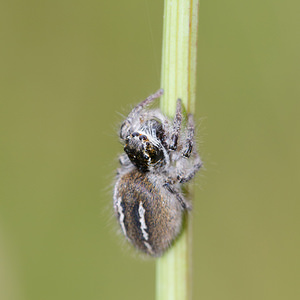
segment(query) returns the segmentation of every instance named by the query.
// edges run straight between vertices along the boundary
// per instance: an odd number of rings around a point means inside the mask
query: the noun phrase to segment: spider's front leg
[[[188,114],[187,129],[186,128],[187,133],[187,137],[185,143],[185,147],[182,154],[185,157],[189,158],[191,154],[193,149],[194,139],[194,121],[193,116],[192,114]]]
[[[121,154],[119,158],[119,162],[121,166],[128,166],[132,164],[130,160],[127,155],[128,154],[122,153],[124,154]]]
[[[171,135],[171,139],[169,147],[169,149],[174,150],[176,150],[181,127],[182,119],[181,99],[178,99],[177,101],[176,112],[173,123],[173,127]]]
[[[193,178],[202,165],[202,162],[197,152],[194,147],[194,124],[193,115],[189,113],[188,118],[188,122],[186,132],[187,130],[187,137],[185,143],[185,145],[183,149],[181,158],[177,161],[177,180],[181,183],[187,182]]]
[[[132,110],[121,126],[120,133],[120,138],[124,140],[131,133],[131,129],[133,122],[137,120],[142,110],[154,100],[159,97],[163,95],[163,89],[161,89],[156,92],[148,97],[133,108]]]
[[[119,158],[119,162],[121,166],[121,167],[117,169],[117,176],[119,176],[128,172],[133,169],[133,165],[128,157],[124,152],[123,154],[121,154]]]

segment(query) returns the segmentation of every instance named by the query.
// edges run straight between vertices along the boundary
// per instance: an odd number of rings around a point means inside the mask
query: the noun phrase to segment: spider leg
[[[132,110],[121,126],[120,133],[120,137],[121,139],[125,139],[128,135],[130,132],[130,128],[133,122],[140,113],[142,110],[144,108],[157,98],[159,98],[163,93],[163,89],[161,89],[156,92],[148,97],[137,105]]]
[[[167,182],[162,186],[171,193],[176,196],[176,198],[179,202],[184,210],[191,210],[192,207],[191,206],[181,195],[180,193],[173,188],[169,182]]]
[[[187,130],[187,135],[181,158],[177,161],[177,179],[180,183],[184,183],[190,181],[195,175],[202,165],[202,162],[194,146],[194,122],[192,114],[188,114],[187,127],[186,132]]]
[[[192,114],[188,114],[187,129],[187,133],[186,144],[182,154],[184,157],[189,158],[191,154],[193,149],[194,137],[194,123],[193,116]]]
[[[119,160],[120,165],[123,166],[131,165],[131,162],[127,155],[124,153],[120,155]]]
[[[171,142],[169,146],[169,149],[174,150],[178,149],[177,148],[178,139],[180,132],[182,120],[182,114],[181,103],[181,99],[179,99],[177,100],[176,113],[174,118],[173,127],[171,138]]]
[[[121,167],[117,169],[117,177],[127,173],[131,171],[134,167],[127,155],[124,153],[119,156],[119,162],[121,166]]]
[[[129,113],[128,117],[129,119],[136,115],[138,113],[145,107],[148,105],[154,100],[162,96],[163,94],[163,89],[159,89],[159,90],[149,96],[144,100],[134,107],[130,113]]]
[[[195,175],[201,167],[203,163],[202,162],[198,153],[195,153],[193,164],[191,167],[187,166],[186,167],[186,162],[180,169],[179,167],[180,172],[179,170],[177,174],[177,179],[180,183],[184,183],[190,181]],[[186,158],[182,157],[183,158],[187,163]]]

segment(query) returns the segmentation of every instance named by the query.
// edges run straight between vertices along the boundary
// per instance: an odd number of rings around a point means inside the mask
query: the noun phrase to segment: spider
[[[193,178],[202,165],[201,160],[194,146],[194,123],[192,114],[188,114],[186,127],[181,126],[183,117],[181,99],[177,100],[176,112],[173,122],[158,109],[147,109],[148,105],[163,94],[164,90],[160,89],[133,108],[121,126],[120,131],[120,137],[125,152],[120,157],[121,168],[117,169],[117,174],[113,197],[115,213],[122,231],[126,237],[135,247],[143,252],[152,256],[161,256],[170,246],[181,230],[184,211],[191,210],[191,205],[184,197],[182,193],[182,185]]]

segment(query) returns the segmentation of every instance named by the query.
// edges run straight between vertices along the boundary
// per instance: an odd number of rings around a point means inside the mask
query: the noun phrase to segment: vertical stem
[[[187,113],[194,113],[195,107],[196,75],[197,32],[198,22],[198,8],[199,0],[165,0],[164,7],[163,49],[162,52],[162,63],[161,86],[164,90],[164,94],[161,100],[161,110],[172,118],[175,113],[177,99],[180,98]],[[187,213],[184,218],[182,231],[179,237],[174,244],[161,258],[157,259],[156,268],[156,300],[186,300],[191,299],[191,215]]]

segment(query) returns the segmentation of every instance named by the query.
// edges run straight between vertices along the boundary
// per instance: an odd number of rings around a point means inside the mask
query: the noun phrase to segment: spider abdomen
[[[159,256],[169,247],[180,231],[181,227],[183,211],[182,207],[174,195],[167,190],[161,187],[162,181],[159,175],[151,174],[147,172],[141,172],[134,168],[133,170],[120,176],[115,186],[114,199],[114,209],[122,230],[125,235],[134,246],[140,250],[153,256]]]

